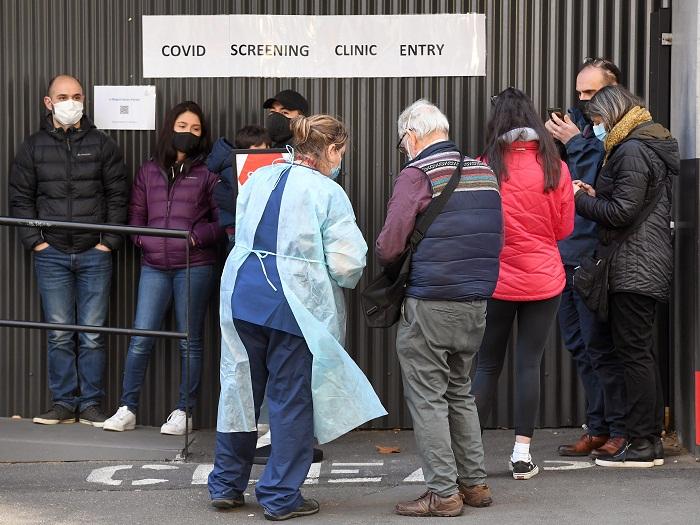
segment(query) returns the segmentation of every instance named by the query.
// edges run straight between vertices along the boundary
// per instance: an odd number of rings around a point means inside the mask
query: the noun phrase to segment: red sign
[[[242,149],[240,153],[235,153],[235,162],[239,186],[243,185],[248,179],[253,172],[260,168],[284,160],[285,153],[278,151],[268,152],[264,150],[253,150],[255,153],[248,151],[243,152]]]

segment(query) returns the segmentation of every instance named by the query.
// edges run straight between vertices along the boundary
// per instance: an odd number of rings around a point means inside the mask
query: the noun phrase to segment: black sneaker
[[[510,461],[510,467],[512,471],[513,478],[516,480],[525,480],[529,479],[533,477],[539,473],[539,469],[537,465],[533,463],[531,459],[528,461],[518,461],[514,462]]]
[[[52,409],[32,419],[33,423],[48,425],[61,424],[66,424],[75,423],[76,419],[75,412],[59,404],[54,404]]]
[[[228,509],[232,509],[236,508],[241,507],[245,504],[244,495],[240,495],[235,497],[229,498],[211,498],[211,505],[216,508],[224,510]]]
[[[304,499],[301,505],[295,510],[283,515],[274,515],[265,510],[264,515],[265,519],[272,521],[281,521],[303,516],[306,516],[318,513],[320,508],[319,503],[313,499]]]
[[[91,405],[80,412],[79,417],[79,422],[83,424],[90,425],[98,428],[102,428],[107,417],[100,409],[97,405]]]
[[[654,449],[654,461],[653,459],[654,466],[660,466],[664,465],[665,460],[665,456],[663,444],[661,437],[657,436],[653,436],[652,440]]]
[[[607,467],[640,468],[644,468],[653,467],[655,458],[654,449],[654,445],[649,439],[638,438],[632,440],[618,452],[613,455],[601,456],[595,459],[596,465]]]

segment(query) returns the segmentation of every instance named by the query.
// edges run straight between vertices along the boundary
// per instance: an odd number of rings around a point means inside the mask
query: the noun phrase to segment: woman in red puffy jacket
[[[501,188],[505,243],[500,256],[500,269],[497,287],[487,306],[487,324],[480,352],[473,388],[482,425],[490,410],[516,316],[518,324],[515,344],[515,445],[509,462],[515,479],[529,479],[540,471],[532,460],[529,450],[539,403],[540,365],[545,345],[554,325],[565,280],[565,272],[556,242],[571,234],[575,222],[572,184],[567,165],[561,161],[553,140],[547,132],[530,99],[520,90],[509,88],[492,98],[493,108],[487,131],[486,145],[483,157],[497,175]]]

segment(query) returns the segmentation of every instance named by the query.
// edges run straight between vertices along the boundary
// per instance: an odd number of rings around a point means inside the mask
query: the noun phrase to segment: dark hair
[[[544,191],[548,192],[558,187],[561,173],[561,159],[554,141],[537,113],[531,100],[526,94],[515,88],[509,87],[498,95],[494,100],[490,118],[487,126],[485,150],[482,156],[492,169],[498,178],[499,184],[508,179],[507,169],[504,160],[506,154],[510,147],[509,143],[501,139],[502,135],[516,128],[532,128],[539,137],[539,145],[537,158],[544,172]]]
[[[237,131],[234,140],[235,147],[241,149],[248,149],[252,146],[263,144],[263,143],[270,147],[272,142],[268,132],[265,128],[257,125],[247,125]]]
[[[158,134],[155,151],[155,160],[163,169],[168,170],[176,163],[177,157],[177,152],[173,146],[172,141],[174,133],[174,126],[177,119],[181,114],[189,111],[197,115],[200,121],[201,127],[201,134],[198,148],[187,157],[183,163],[183,172],[188,173],[190,168],[193,163],[209,153],[211,146],[207,123],[203,113],[200,107],[196,102],[190,101],[179,102],[166,113],[163,123],[163,125]]]
[[[612,130],[619,121],[633,108],[637,106],[645,108],[645,104],[643,100],[632,93],[622,86],[618,85],[610,85],[604,87],[596,93],[587,106],[587,113],[590,118],[595,116],[600,118],[605,127],[608,131]]]
[[[577,74],[587,68],[596,68],[601,70],[608,84],[622,83],[622,75],[621,71],[615,63],[608,59],[596,57],[586,57],[579,69]]]

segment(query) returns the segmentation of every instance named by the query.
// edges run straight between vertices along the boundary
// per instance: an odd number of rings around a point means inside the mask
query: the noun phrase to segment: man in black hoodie
[[[48,113],[42,123],[41,130],[29,137],[18,149],[9,179],[10,214],[18,218],[95,223],[122,224],[126,222],[128,194],[125,166],[117,144],[94,126],[83,112],[84,96],[82,86],[75,77],[60,75],[50,81],[44,103]],[[32,251],[45,321],[53,323],[103,326],[106,320],[112,271],[112,252],[121,245],[121,237],[117,235],[48,228],[26,227],[18,231],[25,248]],[[40,424],[74,423],[77,415],[81,423],[101,427],[106,418],[99,407],[104,396],[103,377],[105,358],[103,335],[79,332],[77,350],[74,332],[50,331],[48,335],[48,377],[54,407],[32,420]]]

